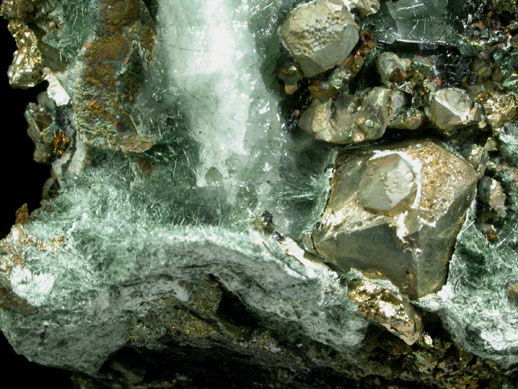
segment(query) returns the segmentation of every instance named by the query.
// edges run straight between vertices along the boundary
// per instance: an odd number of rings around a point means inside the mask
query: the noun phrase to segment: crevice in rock
[[[259,328],[259,323],[256,317],[251,313],[240,299],[239,297],[232,293],[220,283],[219,284],[220,289],[222,292],[222,297],[217,310],[216,315],[223,320],[229,323],[237,326],[249,328],[251,330]]]
[[[156,0],[143,0],[144,3],[148,9],[151,16],[155,21],[158,11],[158,1]]]

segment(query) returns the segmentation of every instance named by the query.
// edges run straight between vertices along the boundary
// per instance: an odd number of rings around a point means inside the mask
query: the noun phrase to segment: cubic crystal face
[[[437,91],[431,94],[429,107],[427,111],[428,117],[433,124],[447,133],[460,128],[476,124],[481,120],[481,113],[478,105],[473,102],[465,91],[455,88],[445,88]]]
[[[406,142],[374,149],[350,150],[340,152],[337,157],[328,201],[321,218],[321,226],[311,234],[315,250],[329,261],[343,269],[358,268],[370,276],[386,277],[412,298],[417,298],[440,289],[446,278],[447,268],[455,238],[474,195],[477,179],[476,173],[470,165],[432,140],[422,140],[415,143]]]
[[[303,4],[292,12],[280,28],[280,33],[284,43],[293,57],[300,65],[306,77],[312,77],[329,69],[343,62],[357,43],[359,38],[358,28],[351,14],[343,4],[327,0],[318,0],[307,4]]]
[[[360,204],[366,209],[374,213],[379,212],[381,213],[394,212],[408,208],[415,195],[417,188],[415,175],[412,170],[412,166],[403,158],[397,154],[393,154],[369,160],[367,160],[365,172],[358,186],[358,199]]]

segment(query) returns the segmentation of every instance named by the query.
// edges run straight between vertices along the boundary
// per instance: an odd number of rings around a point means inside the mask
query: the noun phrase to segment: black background
[[[14,41],[7,28],[7,22],[0,17],[0,56],[1,60],[0,77],[1,98],[0,103],[0,170],[1,174],[0,185],[1,200],[0,211],[0,238],[4,237],[9,231],[15,219],[15,211],[26,202],[29,207],[29,211],[36,209],[39,205],[43,184],[50,174],[49,166],[35,163],[32,159],[34,147],[26,132],[27,125],[23,115],[26,105],[30,102],[36,100],[36,95],[46,88],[45,84],[31,90],[14,90],[9,87],[7,75],[7,69],[12,60],[12,55],[16,47]],[[26,358],[15,353],[3,335],[0,332],[0,364],[1,386],[5,388],[24,388],[46,386],[58,389],[72,387],[69,378],[69,373],[28,362]]]

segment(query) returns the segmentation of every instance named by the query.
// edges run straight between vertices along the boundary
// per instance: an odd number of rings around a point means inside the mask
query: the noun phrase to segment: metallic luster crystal
[[[393,87],[399,84],[405,78],[406,74],[410,71],[411,67],[411,60],[407,59],[402,59],[394,53],[390,52],[385,52],[378,56],[376,63],[376,68],[380,76],[381,82],[387,87]]]
[[[42,55],[38,47],[38,40],[34,32],[30,29],[24,23],[17,20],[9,21],[8,28],[15,39],[18,48],[14,55],[13,61],[8,71],[9,82],[13,87],[23,89],[30,88],[35,86],[44,80],[43,74]]]
[[[404,293],[414,298],[439,290],[445,281],[452,246],[467,209],[474,195],[477,179],[476,173],[470,165],[432,140],[420,140],[387,146],[345,151],[338,154],[327,205],[321,217],[320,226],[311,234],[315,250],[329,261],[345,270],[351,267],[357,268],[372,276],[389,278]]]
[[[348,0],[348,2],[361,16],[370,15],[374,14],[378,12],[380,8],[380,1],[378,0]]]
[[[352,144],[381,138],[385,132],[395,114],[406,105],[406,97],[403,92],[381,87],[376,87],[363,90],[351,96],[346,90],[337,97],[336,102],[329,100],[323,102],[318,99],[314,99],[311,106],[304,112],[299,122],[299,126],[318,140],[339,144]]]
[[[40,209],[19,208],[11,233],[0,242],[0,327],[15,350],[37,363],[74,370],[79,387],[110,387],[215,386],[212,373],[229,381],[222,387],[272,387],[348,385],[350,378],[365,387],[399,384],[461,388],[514,386],[516,371],[503,369],[518,361],[516,290],[517,277],[518,139],[516,108],[518,26],[515,2],[507,0],[464,1],[460,0],[315,0],[3,0],[0,13],[9,20],[35,33],[21,43],[41,51],[41,73],[50,86],[26,111],[30,136],[36,144],[35,160],[52,164]],[[450,98],[442,119],[450,129],[442,129],[424,111],[430,101],[453,88],[467,89],[470,100],[484,109],[481,118],[456,126],[463,103]],[[304,36],[292,40],[313,51],[306,74],[278,28],[303,9],[316,9],[299,23]],[[328,143],[316,142],[296,128],[297,121],[313,136]],[[30,65],[26,85],[40,77]],[[464,214],[478,186],[478,195],[462,225]],[[213,371],[202,366],[206,360],[215,361]],[[425,136],[439,136],[445,143],[429,140]]]
[[[478,101],[483,106],[488,122],[492,129],[498,129],[503,127],[507,123],[518,120],[518,95],[515,91],[505,92],[498,89],[488,88],[490,89],[484,89],[475,96],[475,101]]]
[[[402,339],[406,344],[411,345],[421,339],[423,327],[421,318],[409,302],[407,298],[384,288],[379,285],[367,280],[360,280],[349,283],[348,297],[358,306],[358,313],[374,323],[384,327],[390,332]]]
[[[293,10],[279,30],[284,43],[292,56],[300,65],[305,76],[312,77],[334,67],[344,61],[353,49],[359,38],[358,27],[347,7],[339,2],[327,0],[318,0],[301,5]]]
[[[475,125],[479,123],[482,119],[482,112],[480,106],[471,100],[466,91],[456,88],[444,88],[432,93],[430,97],[429,105],[426,110],[427,115],[431,122],[440,130],[447,134],[452,134],[458,129]]]
[[[398,213],[409,208],[414,200],[416,195],[417,189],[416,175],[413,171],[413,166],[400,155],[395,153],[368,160],[365,165],[365,171],[358,185],[358,201],[362,207],[374,213]]]
[[[411,108],[399,110],[392,118],[389,124],[388,128],[399,130],[416,130],[420,128],[426,121],[426,116],[423,110],[418,108],[412,107]]]

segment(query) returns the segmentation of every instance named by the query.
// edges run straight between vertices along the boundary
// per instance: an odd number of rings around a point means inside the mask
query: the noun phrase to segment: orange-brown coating
[[[63,132],[59,131],[53,134],[53,136],[54,145],[53,149],[55,153],[57,153],[60,157],[64,152],[70,143],[71,141]]]
[[[132,71],[135,61],[149,62],[152,58],[155,32],[151,19],[142,1],[128,0],[99,0],[97,10],[100,14],[101,23],[96,25],[90,39],[84,44],[80,58],[82,67],[81,80],[76,97],[76,117],[80,132],[87,135],[87,141],[102,147],[114,148],[120,150],[141,150],[152,143],[150,139],[138,137],[127,111],[135,101],[140,80]]]
[[[117,78],[114,65],[109,63],[105,63],[101,64],[98,64],[94,66],[88,66],[83,72],[83,81],[85,86],[89,88],[93,88],[104,89],[110,91],[115,91],[117,83]]]
[[[26,22],[31,21],[34,17],[35,7],[35,3],[39,0],[26,0],[22,1],[18,0],[4,0],[0,8],[0,15],[8,19],[13,20],[20,20]]]
[[[123,27],[133,23],[139,18],[140,14],[138,5],[136,4],[134,0],[102,0],[99,5],[102,25],[105,29],[115,31],[120,31]]]
[[[85,54],[83,58],[84,62],[90,65],[96,66],[96,65],[108,62],[119,62],[127,60],[130,50],[126,39],[121,35],[113,35],[109,36],[100,36],[96,39],[87,41],[84,47],[85,49]]]

